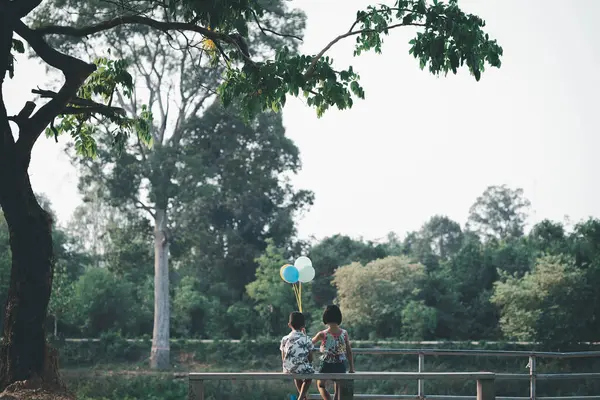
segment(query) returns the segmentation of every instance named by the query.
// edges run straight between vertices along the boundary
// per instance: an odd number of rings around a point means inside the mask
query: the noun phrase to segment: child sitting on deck
[[[323,314],[323,322],[328,328],[318,333],[312,340],[313,344],[321,342],[321,365],[319,371],[321,373],[346,373],[348,368],[348,372],[354,373],[354,362],[348,332],[340,327],[342,320],[342,313],[338,306],[334,305],[328,305]],[[331,400],[331,396],[327,390],[325,381],[319,380],[317,384],[319,392],[324,400]],[[340,400],[341,394],[340,382],[334,382],[335,388],[335,400]]]
[[[283,368],[283,373],[298,374],[313,374],[314,370],[311,363],[313,346],[311,339],[305,334],[305,319],[303,314],[299,312],[292,312],[289,317],[289,321],[288,325],[292,330],[288,335],[282,338],[280,348],[282,356]],[[298,400],[306,400],[311,381],[310,379],[305,380],[295,379],[294,381],[299,394]]]

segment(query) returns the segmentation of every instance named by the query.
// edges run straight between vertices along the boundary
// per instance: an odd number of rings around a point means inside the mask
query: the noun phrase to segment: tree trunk
[[[32,189],[27,171],[29,157],[5,151],[0,154],[0,203],[10,231],[10,245],[12,253],[12,264],[10,285],[6,304],[3,337],[3,342],[0,348],[0,392],[10,384],[20,381],[41,380],[46,386],[63,387],[59,378],[55,352],[46,346],[45,327],[48,305],[51,293],[54,261],[53,257],[52,222],[50,215],[39,205]]]
[[[169,277],[168,263],[169,249],[169,239],[167,236],[167,224],[168,220],[166,210],[157,208],[155,212],[154,242],[155,250],[154,313],[153,340],[152,345],[150,363],[151,368],[156,369],[165,369],[170,367],[170,347],[169,340],[170,336]]]

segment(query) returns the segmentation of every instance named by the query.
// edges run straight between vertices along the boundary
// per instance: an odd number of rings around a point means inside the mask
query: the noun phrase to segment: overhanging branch
[[[59,52],[47,44],[42,35],[27,27],[21,20],[14,23],[14,31],[29,43],[38,56],[49,65],[62,71],[65,77],[65,81],[62,87],[50,101],[39,109],[36,113],[23,124],[17,143],[18,148],[27,153],[31,152],[32,147],[43,131],[66,106],[86,80],[95,70],[96,66]]]
[[[74,27],[53,25],[38,28],[34,31],[42,35],[54,34],[78,37],[84,37],[115,28],[122,25],[139,24],[147,26],[166,33],[170,31],[192,31],[200,34],[214,41],[220,41],[228,43],[239,49],[241,56],[249,62],[254,63],[242,50],[234,37],[230,35],[213,31],[193,23],[177,22],[166,22],[139,15],[125,15],[95,24],[78,28]]]
[[[345,33],[338,36],[326,45],[312,60],[304,75],[304,79],[308,79],[313,73],[317,63],[324,55],[327,51],[333,47],[336,43],[343,39],[353,36],[359,35],[365,33],[382,33],[385,29],[385,31],[405,26],[418,26],[423,27],[427,24],[419,23],[404,23],[404,22],[392,25],[388,25],[384,28],[378,29],[364,29],[355,31],[353,30],[359,20],[356,20],[353,24],[349,31]]]
[[[67,105],[60,112],[60,114],[100,114],[108,117],[118,115],[125,116],[126,112],[123,108],[105,105],[88,99],[78,97],[74,97],[68,101]],[[59,94],[53,91],[38,89],[33,89],[32,93],[40,95],[40,97],[54,99]]]
[[[261,32],[266,36],[267,32],[273,34],[277,36],[291,38],[301,41],[303,41],[304,40],[300,37],[295,35],[287,34],[280,33],[268,28],[262,26],[259,20],[258,16],[254,10],[250,9],[251,12],[255,21]]]

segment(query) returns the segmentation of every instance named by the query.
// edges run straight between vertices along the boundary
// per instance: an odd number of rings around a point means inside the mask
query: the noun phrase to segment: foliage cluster
[[[552,349],[564,348],[578,342],[593,341],[598,328],[597,308],[600,298],[595,288],[600,282],[599,220],[589,219],[569,228],[557,222],[541,221],[526,234],[515,236],[514,232],[525,232],[527,201],[521,196],[511,204],[504,200],[516,192],[507,187],[491,187],[479,198],[472,210],[469,222],[487,220],[486,232],[497,226],[494,235],[480,235],[443,216],[434,216],[418,231],[408,233],[403,241],[391,233],[384,243],[365,242],[338,235],[320,241],[307,248],[291,240],[285,249],[266,238],[264,254],[254,260],[241,260],[252,274],[238,281],[237,290],[228,287],[229,281],[219,274],[204,275],[181,265],[171,272],[172,334],[179,338],[228,339],[275,337],[285,333],[287,313],[296,308],[292,290],[280,280],[278,272],[282,264],[305,252],[311,257],[318,272],[317,278],[304,289],[304,303],[311,333],[321,328],[320,308],[336,300],[345,312],[345,323],[355,339],[466,340],[517,340],[539,342]],[[54,321],[60,337],[98,337],[112,331],[127,337],[150,335],[152,325],[152,292],[151,243],[143,238],[149,234],[143,224],[112,225],[105,233],[104,253],[100,255],[76,246],[66,231],[56,230],[58,264],[48,324],[52,328]],[[189,262],[204,255],[189,251],[180,259]],[[8,235],[5,228],[0,233],[0,246],[7,246]],[[10,264],[2,258],[0,274],[7,275]],[[510,219],[517,229],[507,229],[499,218]],[[6,286],[0,286],[0,297],[6,296]],[[192,228],[191,236],[199,232]]]

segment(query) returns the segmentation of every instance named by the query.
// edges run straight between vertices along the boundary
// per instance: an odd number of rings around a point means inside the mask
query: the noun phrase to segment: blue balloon
[[[294,266],[293,265],[289,265],[283,270],[282,275],[283,279],[288,283],[293,284],[297,282],[298,282],[299,277],[299,273],[298,269]]]

